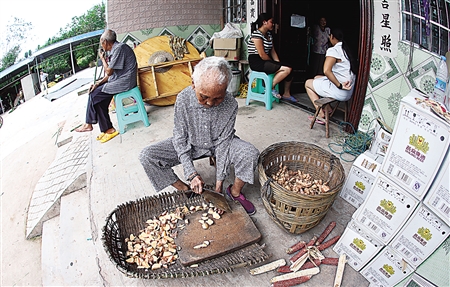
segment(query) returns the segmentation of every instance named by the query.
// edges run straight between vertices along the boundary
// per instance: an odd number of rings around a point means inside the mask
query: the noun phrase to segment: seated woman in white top
[[[324,65],[324,72],[325,76],[317,76],[313,79],[306,80],[305,87],[308,95],[315,107],[314,101],[322,97],[329,97],[337,99],[339,101],[346,101],[350,99],[353,93],[355,78],[355,74],[357,74],[357,62],[353,59],[349,48],[344,41],[344,36],[342,30],[336,28],[331,29],[330,42],[333,46],[328,49],[326,53],[326,57]],[[318,116],[324,118],[324,111],[322,110]]]

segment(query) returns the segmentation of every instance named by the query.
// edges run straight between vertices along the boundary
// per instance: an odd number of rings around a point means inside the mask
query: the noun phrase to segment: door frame
[[[350,109],[347,120],[354,128],[354,131],[357,131],[365,101],[368,83],[369,81],[371,63],[373,40],[372,42],[373,28],[373,0],[360,0],[360,38],[358,51],[359,67],[354,90],[351,100]],[[350,127],[346,127],[346,132],[354,132]]]

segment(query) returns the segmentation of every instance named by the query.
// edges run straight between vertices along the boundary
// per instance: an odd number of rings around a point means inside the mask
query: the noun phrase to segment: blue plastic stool
[[[272,95],[272,89],[273,79],[275,74],[267,74],[263,72],[251,71],[248,84],[248,89],[247,94],[246,105],[249,105],[250,100],[254,100],[264,102],[267,110],[271,110],[273,101],[279,102],[279,99],[278,99]],[[256,81],[256,86],[252,89],[252,84],[255,79]],[[276,90],[279,91],[278,83],[275,87]]]
[[[122,135],[125,131],[125,125],[136,122],[141,121],[143,122],[145,126],[149,126],[150,124],[146,110],[143,102],[141,93],[137,85],[136,87],[128,91],[117,94],[114,97],[116,108],[116,113],[119,127],[119,131]],[[135,104],[124,106],[122,101],[127,98],[132,98],[135,102]]]

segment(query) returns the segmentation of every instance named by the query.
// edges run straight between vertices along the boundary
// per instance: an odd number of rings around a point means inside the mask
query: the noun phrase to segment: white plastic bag
[[[214,33],[209,41],[211,46],[212,46],[214,37],[215,38],[242,38],[243,36],[242,32],[239,25],[238,24],[228,23],[227,23],[222,31]]]

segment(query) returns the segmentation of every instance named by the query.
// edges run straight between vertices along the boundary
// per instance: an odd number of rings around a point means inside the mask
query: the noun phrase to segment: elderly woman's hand
[[[197,174],[192,180],[191,179],[190,186],[191,190],[195,193],[201,194],[203,190],[202,191],[204,183],[204,182],[200,175]]]
[[[342,84],[342,89],[349,90],[351,90],[352,86],[352,82],[351,81],[347,81],[343,83]]]

